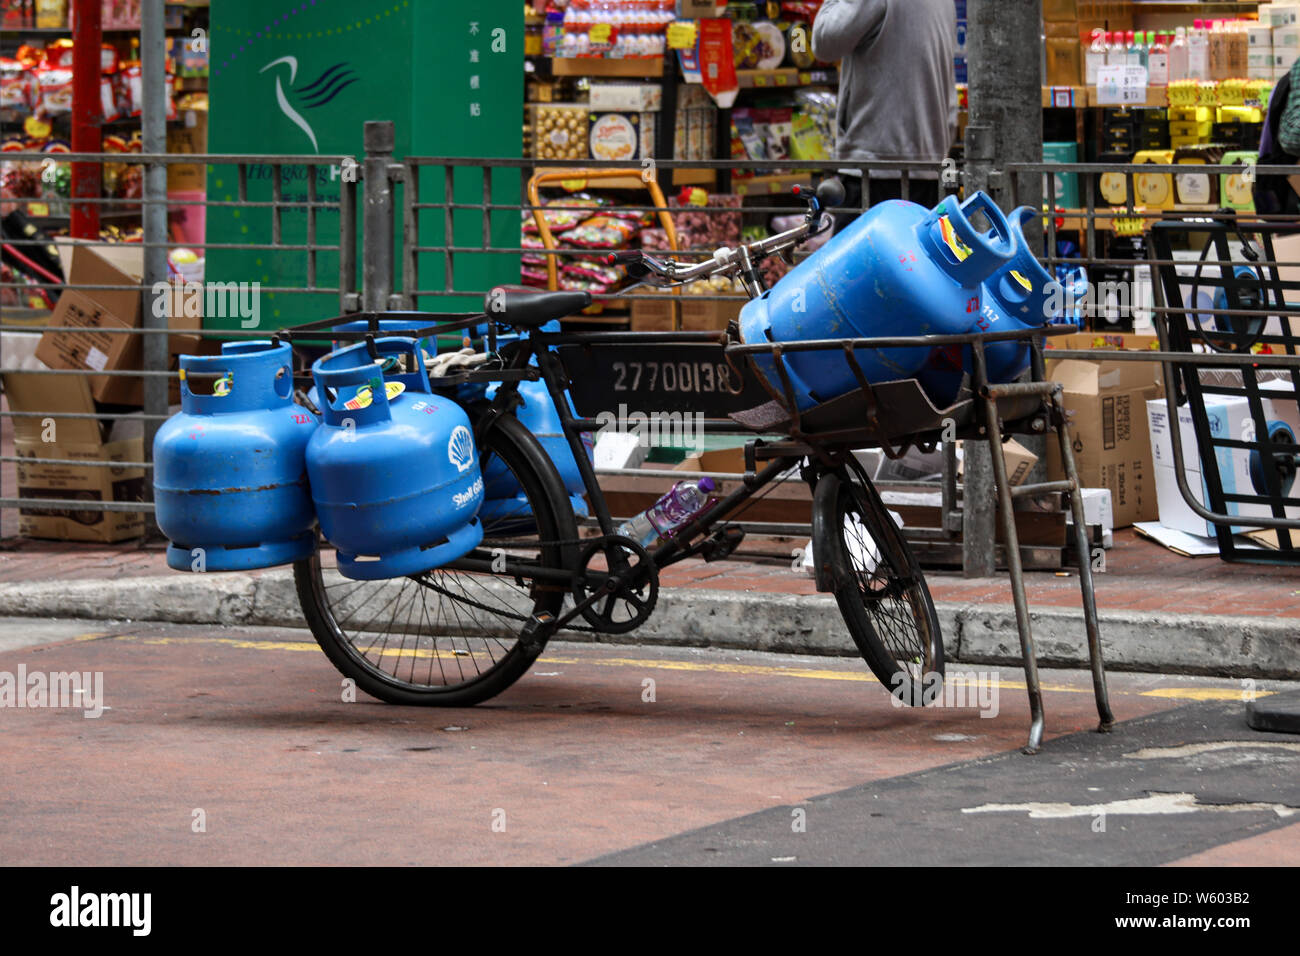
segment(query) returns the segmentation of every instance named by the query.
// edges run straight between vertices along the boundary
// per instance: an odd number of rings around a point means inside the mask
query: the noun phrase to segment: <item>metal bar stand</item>
[[[1045,716],[1013,506],[1013,498],[1062,492],[1069,494],[1073,523],[1073,535],[1079,571],[1081,594],[1100,732],[1110,732],[1115,724],[1108,697],[1093,584],[1091,555],[1088,544],[1081,489],[1076,470],[1060,383],[1043,381],[1041,353],[1035,348],[1033,382],[998,385],[989,385],[983,342],[977,341],[973,344],[974,390],[982,399],[983,432],[989,444],[1014,604],[1032,721],[1024,753],[1034,754],[1041,748]],[[1011,487],[1002,446],[1003,422],[997,405],[998,397],[1037,395],[1049,402],[1066,478],[1064,482],[1047,482]]]

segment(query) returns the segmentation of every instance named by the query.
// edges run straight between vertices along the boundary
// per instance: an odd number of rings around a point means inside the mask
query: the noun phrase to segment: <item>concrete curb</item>
[[[290,571],[273,571],[256,574],[174,575],[142,578],[0,584],[0,615],[150,621],[190,624],[305,627]],[[1300,679],[1300,630],[1294,621],[1220,615],[1175,615],[1140,612],[1101,613],[1103,644],[1108,667],[1125,670],[1281,679]],[[608,643],[704,646],[787,653],[856,655],[832,597],[683,589],[664,589],[651,621],[631,634],[601,639]],[[938,608],[948,659],[956,664],[1018,664],[1019,645],[1012,606],[939,604]],[[1031,613],[1040,664],[1059,666],[1087,666],[1086,638],[1080,609],[1041,607]],[[566,632],[565,639],[580,640],[588,635]]]

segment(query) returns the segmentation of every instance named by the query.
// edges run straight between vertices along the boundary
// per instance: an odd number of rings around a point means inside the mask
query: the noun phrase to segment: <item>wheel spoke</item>
[[[539,611],[560,612],[563,591],[537,587],[532,579],[458,569],[453,565],[406,577],[368,581],[340,578],[335,567],[322,568],[321,553],[294,566],[299,590],[314,634],[340,670],[380,698],[403,703],[473,703],[502,689],[524,672],[532,658],[514,653],[523,624]],[[526,492],[512,515],[490,523],[475,556],[478,560],[501,549],[508,549],[513,571],[563,567],[560,542],[577,538],[576,528],[561,519],[560,503],[547,497],[533,457],[498,425],[490,431],[480,455],[481,468],[491,461],[504,465]],[[491,446],[499,442],[507,447],[499,450]]]

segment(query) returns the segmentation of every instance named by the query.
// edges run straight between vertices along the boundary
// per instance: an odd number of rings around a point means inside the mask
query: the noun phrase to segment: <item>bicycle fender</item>
[[[818,592],[829,593],[846,580],[851,572],[840,564],[839,557],[829,543],[834,540],[836,508],[841,478],[833,473],[827,473],[819,476],[814,490],[812,510],[812,541],[814,545],[814,581]]]

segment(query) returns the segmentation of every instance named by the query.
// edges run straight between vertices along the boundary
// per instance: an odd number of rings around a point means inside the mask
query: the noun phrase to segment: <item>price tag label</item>
[[[1073,108],[1075,105],[1074,89],[1070,87],[1050,87],[1050,102],[1053,107],[1058,108]]]
[[[606,44],[612,42],[613,36],[613,28],[612,24],[606,23],[598,23],[591,26],[589,30],[589,39],[592,44]]]
[[[1214,82],[1203,82],[1199,84],[1199,89],[1198,106],[1217,107],[1219,104],[1218,84]]]
[[[753,78],[753,85],[756,87],[764,87],[768,86],[769,75],[762,73],[756,73]]]
[[[779,87],[787,86],[789,82],[789,77],[783,73],[777,73],[774,77],[775,85]]]
[[[1199,87],[1196,81],[1176,81],[1167,86],[1167,97],[1169,105],[1176,108],[1184,108],[1196,106],[1199,100]]]
[[[1220,106],[1245,106],[1246,94],[1246,83],[1242,80],[1226,80],[1219,84],[1218,92]]]
[[[578,192],[587,189],[587,180],[582,178],[571,178],[562,180],[560,184],[563,189],[569,192]]]
[[[1141,66],[1126,65],[1101,67],[1098,71],[1097,105],[1140,105],[1146,103],[1148,79],[1147,69]]]
[[[1142,234],[1145,221],[1141,217],[1117,216],[1112,219],[1113,232],[1118,236],[1137,236]]]
[[[674,21],[668,25],[666,33],[666,45],[672,49],[694,49],[696,42],[696,27],[694,21]]]

